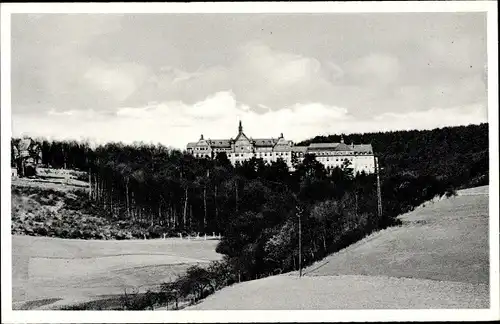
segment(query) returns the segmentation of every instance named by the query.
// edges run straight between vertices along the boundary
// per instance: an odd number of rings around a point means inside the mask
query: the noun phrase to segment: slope
[[[243,283],[223,289],[188,310],[215,309],[337,309],[438,308],[488,308],[489,303],[488,186],[460,191],[457,197],[430,202],[401,217],[404,223],[401,227],[390,228],[374,234],[351,246],[305,269],[305,277],[299,278],[293,273]]]

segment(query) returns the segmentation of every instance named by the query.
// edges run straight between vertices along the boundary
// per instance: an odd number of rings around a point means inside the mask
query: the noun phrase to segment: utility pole
[[[301,223],[301,217],[302,211],[300,207],[298,205],[297,207],[298,225],[299,243],[299,254],[298,252],[299,260],[299,277],[302,277],[302,242]]]
[[[375,157],[375,162],[377,181],[377,186],[378,214],[380,220],[382,216],[382,197],[381,192],[380,177],[379,175],[380,171],[380,167],[378,161],[378,157]]]

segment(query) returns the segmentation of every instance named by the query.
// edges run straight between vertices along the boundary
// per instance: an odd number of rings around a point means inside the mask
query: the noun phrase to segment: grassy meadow
[[[290,309],[349,309],[485,308],[489,307],[488,186],[459,191],[458,196],[429,202],[400,217],[403,222],[403,226],[390,228],[373,234],[359,242],[312,265],[304,270],[305,277],[299,278],[296,272],[238,284],[221,290],[188,310],[215,310]]]
[[[193,264],[206,264],[210,261],[222,257],[214,251],[218,240],[193,240],[169,238],[165,239],[118,241],[77,240],[13,235],[12,239],[13,255],[13,300],[15,307],[22,309],[33,307],[51,307],[67,305],[99,299],[128,292],[140,292],[165,282],[171,281]],[[47,299],[53,302],[41,305]]]

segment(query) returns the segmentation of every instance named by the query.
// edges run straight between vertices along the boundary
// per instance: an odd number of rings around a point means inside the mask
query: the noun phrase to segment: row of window
[[[330,159],[329,157],[318,157],[316,158],[318,161],[334,161],[340,162],[347,161],[352,161],[352,158],[344,158],[346,159],[339,158],[341,159],[337,158],[336,159],[332,158],[331,160]]]
[[[254,156],[259,157],[271,157],[273,156],[273,152],[268,152],[270,153],[253,153]],[[287,157],[291,156],[291,152],[274,152],[275,156],[282,156]],[[234,157],[243,157],[247,154],[250,154],[248,153],[236,153],[232,154],[228,154],[231,158],[234,154]]]
[[[330,155],[328,156],[337,155],[352,155],[355,153],[351,151],[319,151],[321,152],[316,152],[312,154],[321,155]]]
[[[356,155],[371,155],[372,153],[371,151],[367,152],[354,152],[350,151],[344,152],[323,151],[315,153],[318,155],[352,155],[356,153]],[[195,147],[194,150],[199,151],[205,151],[211,149],[208,147]],[[218,151],[223,151],[230,150],[230,148],[216,148],[213,150]],[[242,150],[251,150],[251,147],[239,147],[241,151]],[[298,152],[299,156],[304,154],[302,152]]]
[[[285,157],[290,157],[292,153],[290,152],[273,152],[265,153],[260,152],[256,153],[253,153],[254,156],[259,157],[267,157],[278,156]],[[343,159],[341,158],[333,158],[327,157],[317,156],[316,158],[320,161],[339,161],[348,160],[352,161],[353,157]],[[253,154],[251,153],[229,153],[229,157],[232,157],[234,154],[234,157],[245,157],[245,154]],[[201,154],[203,153],[198,154],[194,154],[196,157],[201,156],[209,156],[209,154]],[[295,154],[300,157],[304,156],[303,152],[299,152]],[[198,148],[201,150],[207,150],[207,148]]]

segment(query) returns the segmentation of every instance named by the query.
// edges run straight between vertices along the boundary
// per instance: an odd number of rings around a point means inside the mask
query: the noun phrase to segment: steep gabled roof
[[[32,144],[32,140],[29,138],[25,138],[21,139],[18,145],[19,150],[21,151],[28,150],[31,144]]]
[[[281,137],[276,141],[276,145],[283,145],[288,146],[292,143],[291,142],[290,140],[287,140],[282,137]]]
[[[353,149],[348,145],[344,143],[340,143],[335,147],[335,151],[353,151]]]
[[[245,139],[250,142],[250,139],[242,132],[240,132],[235,139],[234,142],[237,142],[241,138]]]

